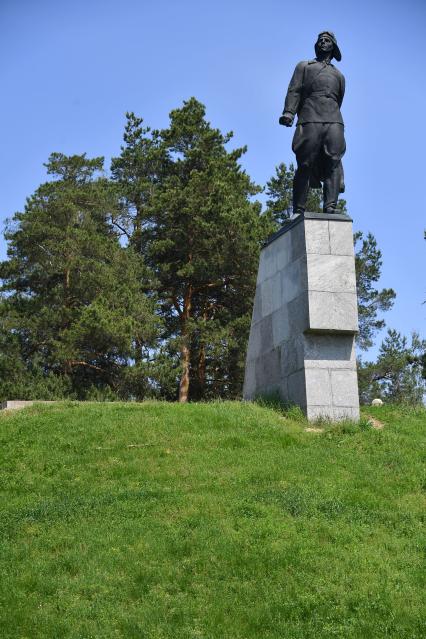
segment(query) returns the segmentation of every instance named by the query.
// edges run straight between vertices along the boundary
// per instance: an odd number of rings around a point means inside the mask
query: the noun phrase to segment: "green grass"
[[[365,419],[359,424],[325,425],[324,433],[308,433],[297,411],[286,415],[265,406],[234,402],[184,405],[149,402],[144,404],[56,404],[0,415],[1,485],[1,638],[14,638],[285,639],[375,638],[424,639],[426,632],[424,589],[425,438],[426,410],[383,407],[365,411],[385,423],[382,431],[371,429]]]

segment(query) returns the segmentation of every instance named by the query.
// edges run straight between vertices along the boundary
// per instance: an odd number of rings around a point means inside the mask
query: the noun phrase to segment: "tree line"
[[[104,158],[52,153],[46,165],[49,179],[28,198],[24,209],[6,222],[7,259],[0,264],[0,399],[53,399],[57,398],[142,400],[150,397],[183,401],[241,397],[245,357],[261,243],[291,214],[291,185],[295,167],[281,164],[266,185],[266,210],[255,198],[263,189],[250,179],[240,162],[247,148],[228,149],[233,133],[224,134],[205,119],[205,107],[193,97],[171,112],[167,129],[151,129],[133,113],[127,113],[122,146],[106,174]],[[390,308],[396,295],[392,289],[377,289],[382,263],[376,240],[371,234],[355,234],[360,326],[359,347],[366,350],[385,323],[380,313]],[[415,388],[421,388],[421,354],[425,349],[419,337],[411,350],[398,333],[404,361],[417,374]],[[361,395],[367,400],[370,392],[389,391],[389,381],[364,365]],[[321,210],[320,193],[311,191],[309,210]]]

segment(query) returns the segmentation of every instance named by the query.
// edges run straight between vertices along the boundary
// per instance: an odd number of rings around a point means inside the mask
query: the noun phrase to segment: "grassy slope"
[[[384,408],[367,411],[386,423],[383,431],[347,426],[331,427],[321,434],[303,432],[304,424],[257,405],[233,403],[188,405],[148,404],[67,404],[33,408],[0,417],[2,514],[0,521],[2,638],[116,638],[231,639],[388,637],[418,639],[426,636],[422,591],[425,573],[421,561],[425,482],[423,461],[426,412]]]

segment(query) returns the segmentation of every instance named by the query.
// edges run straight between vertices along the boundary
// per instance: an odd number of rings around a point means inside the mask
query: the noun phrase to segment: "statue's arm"
[[[345,79],[343,75],[341,75],[340,84],[340,93],[338,103],[340,108],[342,104],[345,92]]]
[[[294,117],[298,110],[302,95],[304,70],[306,63],[301,61],[296,67],[290,82],[285,100],[285,102],[282,116],[280,118],[280,124],[283,124],[290,127],[293,122]]]

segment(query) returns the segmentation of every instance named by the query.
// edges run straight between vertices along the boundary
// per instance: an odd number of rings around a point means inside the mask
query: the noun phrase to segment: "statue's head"
[[[342,57],[339,47],[338,47],[336,38],[333,32],[329,31],[322,31],[318,36],[315,46],[315,52],[317,57],[321,52],[326,53],[332,50],[332,56],[338,61],[340,61]]]

